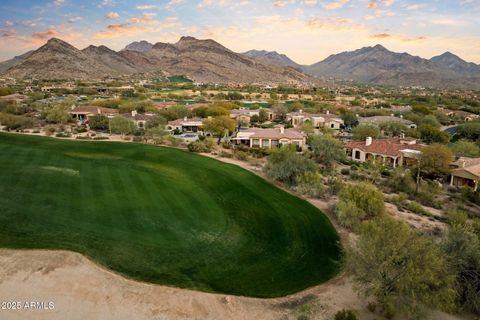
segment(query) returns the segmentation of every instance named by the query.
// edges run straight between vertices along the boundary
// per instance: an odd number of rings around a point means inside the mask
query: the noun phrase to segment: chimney
[[[283,134],[285,133],[285,130],[284,126],[280,126],[280,133]]]
[[[367,146],[370,146],[371,145],[373,141],[372,137],[368,137],[367,136],[366,141],[365,145]]]
[[[300,108],[299,113],[302,114],[303,112],[302,108],[301,110]]]
[[[185,116],[183,120],[186,122],[188,118]]]
[[[466,164],[466,161],[465,160],[461,160],[460,165],[461,163],[461,168],[465,168]]]
[[[391,117],[395,117],[395,113],[394,115],[392,112]]]
[[[132,117],[135,117],[137,115],[137,111],[136,110],[132,110],[131,113]]]
[[[330,113],[330,111],[328,110],[326,110],[326,114],[329,115]]]

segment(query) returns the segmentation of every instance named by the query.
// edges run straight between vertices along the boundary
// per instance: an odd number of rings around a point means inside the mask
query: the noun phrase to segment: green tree
[[[432,115],[428,115],[424,116],[421,122],[422,125],[428,125],[432,126],[436,128],[440,128],[441,126],[440,122],[438,120],[435,116],[431,114]]]
[[[364,140],[368,137],[377,138],[381,137],[381,133],[379,128],[377,126],[366,124],[362,124],[352,129],[353,139],[356,140],[362,141]]]
[[[288,111],[287,106],[286,108],[285,104],[276,104],[272,108],[276,116],[279,121],[284,122],[286,119]]]
[[[214,118],[208,119],[203,122],[203,127],[204,131],[216,135],[218,138],[218,142],[220,142],[222,137],[226,134],[232,133],[235,129],[236,125],[236,122],[228,116],[219,116]]]
[[[443,143],[443,144],[447,143],[450,139],[450,135],[446,132],[442,131],[435,127],[431,125],[427,124],[421,124],[417,129],[420,135],[420,138],[425,142],[429,144],[432,143]]]
[[[316,167],[314,162],[303,155],[296,152],[296,145],[285,145],[280,148],[272,150],[265,168],[267,174],[274,179],[284,182],[290,185],[295,185],[299,176],[309,171],[315,171]]]
[[[159,127],[157,126],[164,126],[167,124],[167,120],[161,115],[155,115],[147,121],[145,126],[147,129]]]
[[[156,126],[147,128],[145,132],[144,137],[147,141],[152,139],[154,143],[157,144],[163,143],[165,138],[171,134],[166,130],[166,129],[164,125],[158,125]]]
[[[67,123],[70,118],[71,120],[71,117],[67,110],[69,109],[65,106],[61,105],[57,105],[47,110],[46,117],[46,121],[50,123]]]
[[[480,155],[480,147],[476,144],[473,142],[468,141],[464,140],[460,140],[450,146],[451,150],[458,156],[471,157],[479,157]]]
[[[310,138],[309,144],[315,157],[316,161],[324,165],[328,168],[332,168],[335,162],[343,161],[346,157],[345,150],[343,145],[340,141],[329,135],[315,135]]]
[[[373,184],[365,182],[359,182],[361,183],[348,184],[343,187],[339,194],[339,201],[335,209],[336,214],[340,224],[347,228],[354,230],[358,229],[359,224],[364,220],[369,219],[381,215],[385,212],[385,207],[383,194]]]
[[[355,246],[349,249],[347,255],[347,264],[359,291],[367,297],[374,297],[385,308],[393,307],[406,314],[408,319],[425,319],[429,308],[439,308],[446,311],[450,311],[454,308],[455,294],[454,286],[455,280],[449,269],[447,257],[437,245],[427,238],[413,231],[406,223],[389,218],[384,218],[364,222],[360,229],[360,235]]]
[[[449,174],[451,170],[450,165],[454,159],[454,155],[452,151],[446,146],[441,144],[433,144],[422,149],[422,152],[417,167],[416,190],[417,194],[420,183],[421,176],[424,174],[428,176],[434,177],[443,176]]]
[[[116,116],[110,120],[110,128],[111,132],[117,134],[126,135],[131,133],[135,130],[135,126],[134,122],[124,117],[120,116]]]
[[[480,240],[471,227],[467,224],[455,224],[450,228],[446,237],[443,241],[443,247],[449,258],[451,266],[456,276],[457,290],[457,303],[461,310],[474,313],[480,316]]]
[[[268,119],[268,112],[263,108],[262,107],[259,111],[259,122],[262,123],[266,122]]]
[[[89,126],[91,130],[99,130],[101,131],[110,129],[109,128],[109,120],[105,115],[99,114],[97,115],[95,115],[89,118]]]
[[[29,128],[33,126],[33,119],[25,116],[21,116],[4,113],[0,113],[0,124],[4,126],[8,130],[13,130]]]
[[[480,121],[476,121],[474,122],[469,122],[459,125],[457,129],[457,135],[461,138],[467,139],[473,141],[479,141],[480,139]]]
[[[350,111],[345,111],[347,112],[342,113],[341,117],[344,122],[344,125],[347,127],[354,127],[358,125],[358,118],[355,113]]]
[[[307,171],[297,177],[297,190],[301,193],[308,196],[313,197],[320,198],[324,194],[325,188],[323,183],[323,179],[320,173],[311,171]]]
[[[406,133],[408,129],[404,124],[398,121],[390,121],[380,125],[381,130],[385,135],[393,137],[398,136],[396,137],[401,136],[402,133]]]

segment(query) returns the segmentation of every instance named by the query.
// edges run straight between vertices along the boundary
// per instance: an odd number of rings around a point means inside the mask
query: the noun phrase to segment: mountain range
[[[54,38],[50,39],[45,45],[34,51],[7,61],[0,64],[0,73],[4,76],[22,79],[29,78],[50,80],[57,79],[96,79],[143,74],[170,75],[184,75],[198,82],[207,83],[294,83],[321,82],[313,77],[291,67],[263,63],[260,61],[232,51],[212,40],[199,40],[192,37],[183,37],[176,43],[157,43],[152,45],[145,41],[134,43],[117,52],[104,46],[90,46],[84,49],[80,50],[61,40]]]
[[[465,88],[480,89],[480,65],[468,62],[449,52],[429,59],[422,58],[405,53],[399,53],[393,52],[380,45],[365,47],[358,50],[331,55],[324,60],[312,65],[299,65],[286,56],[273,51],[263,51],[251,50],[244,54],[270,64],[288,65],[301,70],[306,73],[325,80],[343,80],[382,85],[418,86],[444,88]]]
[[[449,52],[427,59],[405,53],[393,52],[380,45],[334,54],[319,62],[311,65],[300,65],[287,56],[274,51],[252,50],[242,53],[235,53],[213,40],[199,40],[192,37],[183,37],[176,43],[160,43],[153,44],[146,41],[133,42],[117,52],[104,46],[92,46],[79,50],[64,41],[54,38],[35,51],[31,51],[7,61],[0,63],[0,74],[16,78],[61,79],[98,79],[111,76],[119,76],[143,74],[167,75],[184,75],[198,82],[229,83],[325,83],[320,81],[342,80],[382,85],[435,87],[440,88],[463,88],[480,89],[480,65],[468,62]]]

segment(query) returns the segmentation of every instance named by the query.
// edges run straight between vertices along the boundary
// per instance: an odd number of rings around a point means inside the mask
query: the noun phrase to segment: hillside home
[[[418,163],[418,159],[421,154],[421,150],[426,145],[418,144],[417,143],[416,139],[406,138],[373,139],[367,136],[366,141],[354,141],[346,143],[346,148],[348,157],[357,162],[364,162],[371,161],[383,164],[394,168],[398,166],[411,167]]]
[[[456,119],[467,122],[475,120],[479,118],[480,118],[480,115],[479,115],[469,112],[458,110],[453,110],[442,108],[438,108],[436,112],[437,112],[446,116],[447,116],[452,119]]]
[[[480,178],[480,158],[473,158],[461,157],[452,164],[454,168],[452,171],[450,185],[452,186],[461,187],[466,186],[471,187],[475,191],[479,190]]]
[[[237,145],[246,145],[250,147],[254,147],[269,148],[276,147],[287,144],[294,144],[300,149],[306,146],[306,134],[302,132],[292,129],[286,129],[282,126],[269,129],[255,128],[251,128],[244,130],[240,130],[232,140],[233,143]]]
[[[135,110],[134,110],[130,112],[132,113],[126,114],[121,114],[126,118],[132,120],[135,124],[137,128],[142,129],[146,128],[146,123],[155,115],[151,114],[141,114],[139,113]]]
[[[87,123],[90,117],[97,115],[104,115],[110,118],[114,116],[119,114],[118,109],[107,108],[94,106],[73,106],[69,112],[70,115],[81,124]]]
[[[202,125],[203,127],[203,118],[190,118],[185,117],[185,118],[172,121],[168,122],[167,128],[169,131],[190,132],[202,132],[203,130]]]
[[[168,109],[169,108],[177,105],[177,103],[173,101],[164,101],[162,102],[153,102],[153,106],[160,110]]]
[[[339,130],[344,123],[342,119],[335,115],[330,114],[328,110],[325,114],[312,114],[303,112],[303,109],[298,112],[292,112],[287,114],[287,121],[289,122],[296,128],[305,122],[309,122],[316,128],[324,127],[336,130]]]
[[[191,103],[193,104],[188,104],[185,106],[188,110],[193,111],[200,108],[208,108],[209,104],[207,103]]]
[[[230,111],[230,116],[231,118],[236,120],[238,124],[243,122],[248,124],[251,120],[251,117],[255,115],[259,117],[260,111],[260,109],[256,109],[254,110],[246,108],[242,108],[238,109],[234,109]]]
[[[0,101],[4,101],[8,103],[12,103],[13,104],[18,105],[22,104],[26,102],[28,98],[28,96],[16,93],[14,94],[3,96],[0,97]]]
[[[409,120],[403,119],[404,118],[402,116],[398,117],[393,116],[376,116],[359,118],[358,120],[360,124],[367,124],[374,125],[379,127],[383,125],[384,124],[392,122],[397,122],[402,124],[409,128],[413,129],[417,127],[417,125],[413,122]]]

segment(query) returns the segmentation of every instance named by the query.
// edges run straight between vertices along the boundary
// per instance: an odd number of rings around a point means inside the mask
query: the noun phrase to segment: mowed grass
[[[0,134],[0,246],[12,248],[39,248],[72,250],[82,253],[114,271],[142,281],[205,291],[260,297],[275,297],[290,294],[331,279],[339,270],[341,257],[338,235],[326,216],[310,204],[279,189],[268,182],[241,168],[180,150],[133,144],[67,141],[48,138],[4,134]]]

